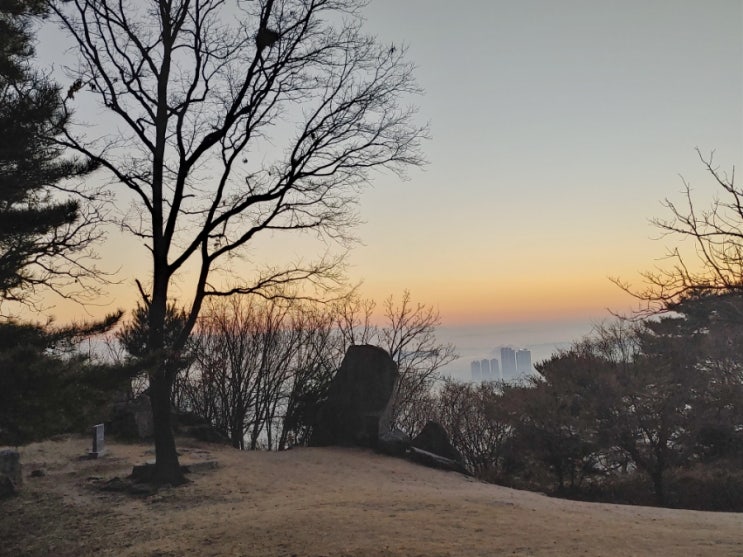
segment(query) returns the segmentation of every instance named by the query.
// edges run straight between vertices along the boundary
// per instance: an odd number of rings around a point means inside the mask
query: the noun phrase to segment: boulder
[[[376,448],[378,452],[392,456],[400,457],[405,455],[409,450],[411,443],[411,437],[397,428],[391,431],[387,431],[380,433]]]
[[[445,429],[437,422],[429,421],[418,435],[412,440],[410,449],[408,454],[413,461],[432,467],[460,472],[468,474],[463,459],[459,452],[454,448]]]
[[[175,431],[180,435],[187,436],[201,441],[218,444],[231,444],[231,440],[213,426],[207,422],[203,422],[192,425],[184,426],[179,425]]]
[[[9,450],[2,450],[0,453],[0,499],[14,495],[18,492],[22,484],[22,469],[20,461],[20,456],[17,451]]]
[[[385,417],[390,415],[389,408],[397,379],[399,375],[395,363],[384,349],[369,345],[357,345],[349,347],[338,372],[331,383],[326,401],[321,404],[315,417],[310,443],[311,446],[325,446],[330,445],[376,447],[380,431],[384,432],[389,429]]]
[[[195,413],[191,412],[173,412],[173,430],[176,435],[190,437],[202,441],[219,444],[231,444],[230,439],[216,428],[207,420]]]
[[[410,447],[407,454],[408,458],[414,462],[430,467],[445,470],[458,472],[464,474],[469,475],[468,471],[462,462],[443,457],[427,451],[413,447]]]
[[[113,407],[110,421],[106,423],[106,431],[111,434],[127,439],[136,440],[147,439],[152,437],[154,430],[152,411],[149,398],[145,393],[133,399],[116,402]]]
[[[124,439],[139,440],[152,438],[154,431],[154,424],[150,400],[148,394],[144,393],[135,398],[127,400],[123,399],[114,403],[110,420],[106,424],[106,432]],[[191,412],[179,412],[172,410],[172,424],[174,433],[208,442],[229,444],[229,439],[221,433],[206,420]]]
[[[454,448],[450,441],[448,434],[441,424],[433,421],[428,421],[422,430],[412,441],[412,447],[452,460],[461,462],[462,458],[458,451]]]

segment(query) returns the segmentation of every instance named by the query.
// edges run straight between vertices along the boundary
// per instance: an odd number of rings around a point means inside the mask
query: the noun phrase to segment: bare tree
[[[504,420],[500,420],[494,410],[500,404],[502,397],[501,386],[493,382],[486,382],[475,385],[447,380],[437,395],[435,402],[435,417],[451,436],[452,443],[465,460],[469,469],[478,477],[494,478],[502,466],[506,444],[511,434],[511,428]]]
[[[693,241],[696,256],[690,259],[678,247],[670,249],[666,256],[669,265],[642,273],[646,286],[640,290],[634,289],[626,282],[619,279],[613,279],[615,283],[644,303],[643,310],[645,314],[668,309],[685,300],[702,297],[713,294],[737,294],[743,291],[743,189],[736,185],[734,167],[729,174],[719,169],[714,163],[714,152],[706,157],[697,149],[699,158],[716,185],[721,189],[722,198],[716,197],[709,208],[700,210],[695,204],[691,185],[683,179],[684,205],[679,205],[667,199],[663,203],[670,213],[670,217],[653,219],[653,224],[663,233],[663,237],[672,236]],[[743,321],[743,313],[738,318]]]
[[[208,302],[189,343],[193,348],[193,364],[178,381],[178,400],[182,401],[184,409],[196,412],[231,439],[234,446],[243,449],[265,448],[272,450],[306,442],[318,410],[349,346],[355,343],[383,344],[391,338],[397,339],[393,347],[399,352],[403,346],[420,352],[399,357],[401,376],[395,408],[399,426],[416,433],[435,414],[433,384],[438,377],[436,370],[453,355],[453,347],[435,342],[437,315],[429,307],[411,304],[409,294],[405,293],[401,307],[388,300],[390,325],[382,329],[371,324],[372,302],[351,295],[334,304],[322,304],[311,301],[278,299],[266,300],[242,297]]]
[[[194,362],[181,384],[183,406],[208,420],[231,440],[234,447],[253,450],[260,447],[281,449],[288,445],[290,436],[296,441],[304,436],[305,421],[304,408],[318,389],[325,387],[334,374],[342,358],[341,336],[333,327],[335,317],[321,307],[311,307],[304,303],[288,303],[235,297],[231,300],[208,304],[198,323],[191,341],[194,347]]]
[[[355,292],[352,292],[334,304],[333,310],[336,318],[336,326],[341,336],[344,353],[349,346],[367,344],[375,342],[379,334],[379,328],[372,323],[372,319],[376,304],[373,300],[360,298]]]
[[[195,360],[193,368],[189,369],[190,380],[185,384],[187,406],[201,416],[207,419],[219,430],[228,436],[234,447],[243,449],[248,426],[248,420],[257,399],[256,384],[260,366],[260,346],[257,338],[260,333],[257,314],[253,304],[245,304],[239,298],[225,303],[209,304],[206,313],[200,318],[196,334],[193,340]]]
[[[385,302],[385,315],[387,323],[379,332],[379,342],[389,353],[397,365],[400,375],[394,396],[392,422],[408,434],[417,434],[425,424],[417,421],[421,414],[415,411],[415,407],[425,405],[435,382],[438,378],[438,370],[458,357],[453,344],[440,344],[436,337],[436,330],[441,322],[438,310],[420,303],[414,303],[409,292],[404,290],[399,305],[391,295]]]
[[[156,453],[154,481],[176,483],[183,481],[177,457],[169,409],[170,393],[177,371],[169,364],[186,343],[206,298],[252,293],[269,296],[272,287],[337,277],[337,260],[330,258],[311,265],[301,262],[248,277],[217,278],[214,274],[256,238],[283,231],[310,231],[330,239],[345,240],[355,215],[349,210],[373,168],[388,168],[399,172],[409,165],[420,164],[419,142],[426,130],[413,123],[413,108],[400,108],[401,97],[417,91],[410,64],[404,61],[405,49],[382,45],[361,33],[361,0],[263,0],[230,6],[222,0],[165,0],[131,1],[74,0],[52,5],[55,15],[79,47],[81,62],[76,80],[120,120],[117,138],[98,142],[69,132],[61,143],[80,152],[110,171],[116,187],[128,189],[134,198],[131,214],[123,225],[146,245],[151,254],[151,270],[137,283],[149,311],[151,357],[158,363],[150,374]],[[170,346],[165,344],[163,329],[167,303],[175,275],[193,264],[197,276],[180,302],[186,309],[187,321],[180,335]]]
[[[336,321],[335,308],[328,311],[322,307],[314,307],[304,304],[293,313],[290,327],[299,336],[292,371],[287,378],[284,395],[284,416],[280,437],[276,448],[280,450],[295,444],[302,445],[309,441],[312,420],[317,410],[317,405],[324,397],[332,379],[340,366],[344,353],[344,345],[341,334],[335,326]]]

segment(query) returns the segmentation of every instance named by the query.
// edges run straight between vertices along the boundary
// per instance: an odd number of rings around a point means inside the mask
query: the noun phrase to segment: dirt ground
[[[151,447],[139,444],[108,444],[108,454],[97,460],[84,459],[90,440],[68,437],[21,448],[25,482],[19,496],[0,502],[0,556],[71,556],[94,555],[129,556],[270,556],[275,557],[564,555],[647,556],[743,556],[743,514],[698,512],[566,501],[483,483],[456,473],[433,470],[363,450],[331,448],[296,449],[280,453],[242,452],[219,446],[179,440],[183,463],[217,460],[219,466],[191,474],[189,485],[138,495],[100,490],[114,477],[127,477],[133,465],[153,459]],[[29,477],[35,468],[46,472],[42,477]]]

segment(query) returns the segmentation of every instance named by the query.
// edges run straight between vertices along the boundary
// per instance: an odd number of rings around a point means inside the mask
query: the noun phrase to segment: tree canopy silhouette
[[[247,277],[214,275],[258,238],[287,231],[313,232],[326,239],[345,240],[355,217],[352,210],[358,188],[368,181],[371,169],[384,168],[399,172],[422,161],[418,145],[426,130],[414,122],[414,109],[400,105],[406,95],[417,92],[412,65],[404,60],[405,50],[382,45],[361,32],[360,0],[264,0],[231,5],[219,0],[151,0],[143,2],[103,2],[95,0],[76,0],[52,5],[58,19],[80,49],[78,81],[82,95],[91,94],[120,120],[117,137],[95,141],[70,131],[60,143],[84,154],[110,172],[118,187],[128,189],[133,198],[133,209],[123,225],[146,245],[151,255],[149,271],[137,281],[149,314],[149,347],[160,363],[150,373],[150,392],[154,414],[156,455],[154,480],[174,484],[182,481],[170,421],[170,393],[177,370],[175,354],[184,347],[206,298],[242,294],[271,295],[271,289],[309,281],[316,285],[337,278],[338,262],[334,257],[270,268]],[[180,336],[168,347],[164,340],[167,305],[176,275],[187,267],[196,271],[179,302],[187,314]]]
[[[663,202],[670,214],[667,218],[656,218],[652,221],[665,237],[669,236],[682,240],[690,240],[695,249],[691,256],[677,247],[671,249],[666,253],[665,264],[642,273],[646,286],[636,289],[625,281],[613,278],[614,283],[644,303],[643,313],[672,310],[690,300],[711,297],[719,302],[719,296],[739,296],[743,291],[743,189],[735,183],[735,170],[728,173],[721,170],[714,164],[714,152],[706,157],[697,149],[700,159],[721,195],[716,196],[709,207],[700,207],[694,197],[691,185],[685,179],[683,183],[684,201],[681,205],[667,199]],[[743,324],[743,313],[737,319]]]
[[[35,294],[40,288],[51,289],[65,297],[80,295],[96,283],[90,280],[100,276],[92,264],[90,245],[101,236],[96,226],[101,220],[93,204],[81,204],[79,198],[57,195],[65,191],[65,181],[87,175],[97,167],[97,162],[61,158],[63,149],[54,139],[63,133],[69,122],[69,114],[64,108],[60,87],[30,65],[34,56],[32,22],[46,13],[46,3],[39,0],[6,0],[0,6],[0,299],[35,303]]]

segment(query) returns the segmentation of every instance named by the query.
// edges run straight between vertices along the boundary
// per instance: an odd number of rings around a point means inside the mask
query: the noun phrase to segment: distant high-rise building
[[[502,375],[505,378],[511,378],[517,374],[517,369],[515,355],[515,351],[510,347],[503,347],[500,349],[501,361],[500,359]]]
[[[521,349],[516,351],[515,356],[516,363],[517,373],[522,374],[530,374],[532,370],[531,352],[527,349]]]
[[[479,360],[471,361],[471,373],[473,381],[478,381],[482,380],[481,366],[481,362]]]
[[[487,359],[482,359],[480,363],[481,365],[481,373],[483,381],[487,381],[492,380],[491,371],[490,361]]]
[[[490,360],[490,366],[491,374],[494,380],[503,380],[503,376],[500,369],[499,361],[496,357]]]

